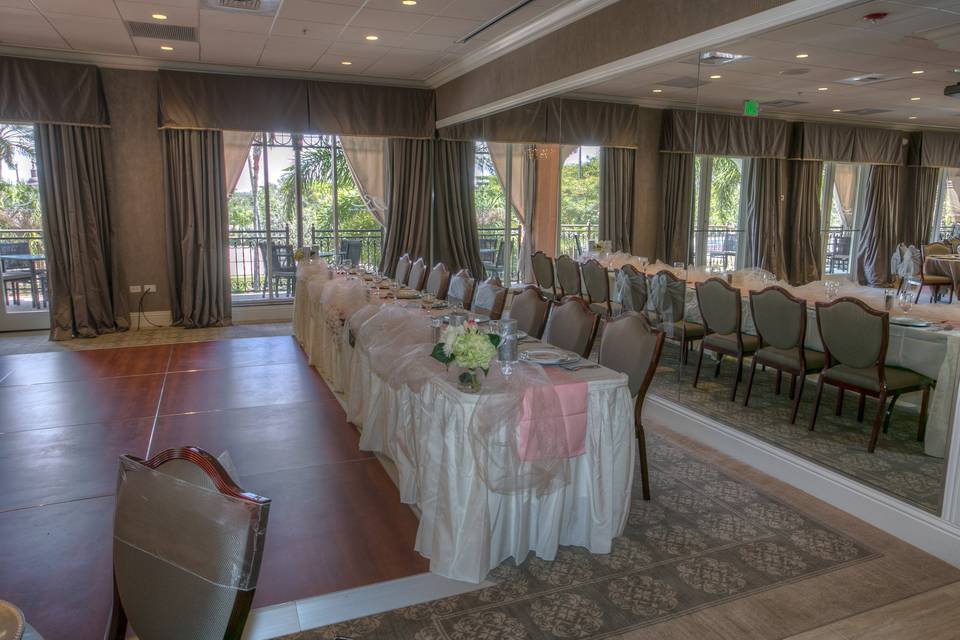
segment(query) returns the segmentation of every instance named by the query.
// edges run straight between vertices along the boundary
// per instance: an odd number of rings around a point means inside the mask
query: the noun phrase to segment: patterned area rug
[[[560,638],[603,638],[661,622],[705,608],[875,558],[881,555],[752,486],[724,475],[717,466],[702,461],[680,447],[656,436],[648,438],[654,500],[634,499],[627,527],[609,555],[594,555],[578,547],[562,547],[552,563],[531,555],[519,566],[508,560],[488,576],[496,585],[480,590],[287,636],[284,640],[321,640],[343,636],[357,640],[540,640]],[[634,486],[633,496],[641,496],[639,481]]]
[[[735,370],[733,359],[725,358],[719,378],[713,378],[715,361],[706,357],[697,389],[692,386],[696,363],[694,353],[683,370],[682,381],[678,388],[679,348],[668,344],[664,349],[660,366],[650,391],[730,426],[746,432],[932,512],[939,513],[946,461],[925,455],[922,443],[916,441],[918,414],[895,408],[888,434],[882,434],[874,454],[867,453],[866,447],[877,406],[875,399],[867,398],[864,423],[856,422],[858,397],[847,392],[841,417],[833,415],[837,393],[835,387],[825,387],[815,432],[807,430],[812,411],[816,383],[807,382],[795,426],[790,424],[789,376],[784,376],[781,396],[774,393],[774,372],[758,370],[748,409],[743,407],[746,375],[738,390],[736,403],[728,400]]]

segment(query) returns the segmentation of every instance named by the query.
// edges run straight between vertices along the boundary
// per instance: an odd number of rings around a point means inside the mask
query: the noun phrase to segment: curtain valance
[[[330,133],[343,135],[412,138],[434,138],[435,118],[434,91],[426,89],[357,84],[322,82],[308,82],[309,120],[309,131],[316,133]]]
[[[906,163],[907,145],[907,134],[897,130],[824,123],[800,122],[794,124],[794,155],[795,159],[890,165],[902,165]]]
[[[109,117],[98,68],[92,65],[67,63],[11,57],[0,57],[0,121],[52,124],[65,124],[95,126],[109,126]]]
[[[439,129],[440,138],[446,140],[471,141],[483,141],[509,143],[556,143],[559,129],[557,122],[559,110],[556,100],[545,100],[528,104],[480,118],[460,123]]]
[[[661,151],[680,153],[693,153],[705,155],[727,155],[766,158],[788,158],[792,123],[786,121],[683,110],[668,110],[664,112],[661,134]]]
[[[955,168],[960,167],[960,135],[952,133],[937,131],[923,131],[914,133],[911,140],[911,155],[910,164],[925,167],[940,167]]]

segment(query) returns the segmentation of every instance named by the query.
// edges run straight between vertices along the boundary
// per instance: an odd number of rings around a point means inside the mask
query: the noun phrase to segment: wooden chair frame
[[[518,289],[514,296],[514,301],[518,295],[528,291],[533,291],[537,296],[540,301],[546,304],[546,310],[538,325],[536,332],[529,335],[538,339],[542,337],[546,324],[555,301],[543,295],[541,290],[537,285],[529,284]],[[512,318],[512,310],[511,315]]]
[[[569,295],[582,296],[583,292],[583,283],[580,263],[569,256],[565,254],[557,257],[554,261],[554,274],[557,281],[557,285],[560,291],[561,298]],[[559,262],[562,260],[569,261],[575,266],[577,273],[577,285],[576,290],[568,291],[559,276]]]
[[[575,296],[567,296],[558,303],[554,303],[551,307],[547,323],[545,324],[544,333],[547,324],[549,323],[549,317],[553,315],[557,309],[562,307],[567,304],[579,304],[583,310],[593,316],[593,326],[583,353],[578,354],[583,358],[588,360],[600,325],[600,316],[591,309],[587,303],[582,298]]]
[[[696,283],[695,288],[698,306],[700,310],[704,328],[704,339],[700,341],[699,355],[693,385],[697,386],[699,379],[705,349],[713,351],[718,357],[715,373],[715,377],[719,375],[721,362],[724,355],[728,355],[737,359],[737,369],[729,401],[735,401],[737,388],[743,376],[743,361],[745,356],[742,331],[742,302],[740,290],[733,287],[721,278],[709,278],[705,281]],[[735,331],[737,348],[733,350],[717,345],[706,346],[706,338],[714,332],[710,328],[706,318],[703,314],[700,296],[700,288],[708,282],[716,282],[723,286],[727,291],[735,293],[736,319]]]
[[[556,271],[554,261],[554,259],[547,255],[541,249],[531,254],[531,265],[537,285],[542,289],[548,289],[554,297],[557,297],[557,290]],[[539,256],[543,256],[548,262],[550,266],[550,270],[552,281],[547,285],[541,282],[536,270],[532,265],[534,261]]]
[[[417,291],[421,291],[425,288],[426,281],[429,276],[430,271],[422,257],[418,257],[410,266],[408,273],[407,284],[407,288]],[[412,281],[414,269],[418,264],[422,269],[420,277],[418,282]]]
[[[948,255],[953,253],[949,244],[942,242],[925,243],[920,246],[921,258],[920,260],[919,285],[914,303],[918,303],[924,287],[928,287],[932,288],[931,297],[931,304],[939,298],[940,287],[947,286],[949,290],[949,303],[953,303],[954,291],[953,284],[941,283],[927,283],[925,271],[927,257],[927,247],[935,245],[940,245],[947,249],[947,254],[934,254],[937,255]],[[902,282],[900,286],[902,288]]]
[[[499,320],[502,316],[503,311],[506,303],[506,299],[509,292],[506,288],[504,288],[500,279],[494,276],[487,279],[479,284],[475,284],[473,294],[473,300],[471,303],[471,308],[476,310],[476,298],[481,286],[486,285],[499,289],[496,293],[493,306],[489,311],[490,320]]]
[[[591,258],[584,263],[581,267],[581,274],[584,267],[590,265],[591,267],[595,266],[604,271],[605,276],[603,282],[602,291],[597,293],[603,296],[603,299],[595,299],[593,293],[588,285],[585,286],[587,298],[592,305],[598,303],[605,304],[607,308],[607,317],[613,317],[613,311],[610,291],[609,274],[606,268],[601,265],[598,260]],[[584,278],[584,285],[588,282]]]

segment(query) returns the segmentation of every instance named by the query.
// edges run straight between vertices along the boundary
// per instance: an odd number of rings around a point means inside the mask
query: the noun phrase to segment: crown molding
[[[794,0],[783,5],[629,56],[533,88],[438,120],[436,126],[440,128],[453,125],[549,97],[574,92],[585,87],[614,78],[628,72],[675,59],[693,53],[704,48],[712,47],[823,13],[858,4],[864,0]]]
[[[160,60],[136,56],[117,54],[104,54],[63,50],[0,45],[0,55],[5,55],[62,62],[91,64],[104,68],[147,71],[171,70],[278,78],[337,82],[355,84],[369,84],[426,89],[430,88],[425,81],[390,78],[347,76],[336,74],[224,65],[172,60]]]
[[[537,39],[566,26],[619,1],[620,0],[572,0],[572,1],[544,14],[533,20],[510,31],[479,49],[466,55],[428,77],[426,83],[434,89],[466,73],[513,51]]]

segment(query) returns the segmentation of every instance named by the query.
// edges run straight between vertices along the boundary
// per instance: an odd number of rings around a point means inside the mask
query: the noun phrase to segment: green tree
[[[712,180],[710,198],[710,226],[718,226],[737,227],[739,223],[741,182],[742,176],[740,166],[733,158],[718,156],[713,158],[712,169]]]
[[[600,167],[599,157],[594,156],[581,163],[565,163],[561,170],[560,199],[561,223],[565,225],[573,224],[598,226],[599,220],[599,189]]]
[[[0,160],[12,170],[15,168],[15,155],[22,155],[30,158],[34,157],[33,129],[27,126],[8,124],[0,124]]]

